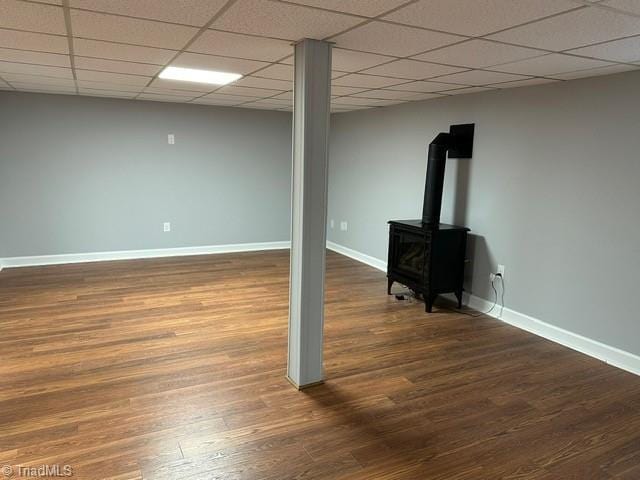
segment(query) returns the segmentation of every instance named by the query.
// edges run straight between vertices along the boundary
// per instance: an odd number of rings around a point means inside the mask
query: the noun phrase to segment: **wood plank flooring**
[[[385,294],[385,274],[337,254],[328,252],[325,359],[327,383],[300,393],[285,381],[288,288],[288,251],[263,252],[15,269],[0,271],[0,465],[71,465],[75,478],[92,479],[408,479],[453,480],[474,479],[640,479],[640,378],[489,318],[473,318],[441,308],[425,315],[422,304],[401,302]]]

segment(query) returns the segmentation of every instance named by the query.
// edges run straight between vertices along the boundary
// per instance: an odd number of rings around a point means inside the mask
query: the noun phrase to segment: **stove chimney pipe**
[[[474,124],[464,124],[462,125],[451,125],[449,133],[439,133],[429,146],[428,155],[428,161],[423,208],[422,223],[431,226],[438,226],[440,221],[444,179],[447,151],[450,158],[471,158],[473,149]]]

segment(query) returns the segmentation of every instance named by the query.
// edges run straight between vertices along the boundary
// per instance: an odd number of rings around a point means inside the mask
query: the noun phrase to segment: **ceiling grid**
[[[61,94],[74,94],[291,111],[293,83],[292,44],[306,36],[335,42],[332,111],[347,111],[468,93],[562,81],[640,69],[640,19],[640,8],[627,0],[375,0],[176,0],[159,5],[153,0],[4,0],[0,3],[0,89]],[[157,76],[167,65],[235,72],[244,75],[239,81],[221,87],[162,79]]]

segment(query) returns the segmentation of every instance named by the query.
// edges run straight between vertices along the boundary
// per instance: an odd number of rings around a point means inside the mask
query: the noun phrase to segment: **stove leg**
[[[391,289],[394,282],[392,279],[388,279],[388,284],[387,291],[388,295],[391,295]]]
[[[462,307],[462,291],[461,289],[454,292],[458,302],[457,307],[459,309],[463,308]]]
[[[425,295],[424,293],[425,308],[425,312],[430,313],[432,312],[432,308],[434,300],[434,296],[428,293],[426,293]]]

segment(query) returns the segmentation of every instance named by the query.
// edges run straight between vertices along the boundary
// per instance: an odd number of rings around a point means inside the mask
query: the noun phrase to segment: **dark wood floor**
[[[300,393],[285,381],[288,269],[288,252],[281,251],[3,270],[0,274],[0,465],[71,464],[76,478],[101,479],[418,479],[640,479],[640,378],[488,318],[473,318],[441,309],[428,316],[420,304],[400,302],[386,295],[384,274],[334,253],[328,253],[326,325],[326,383]]]

